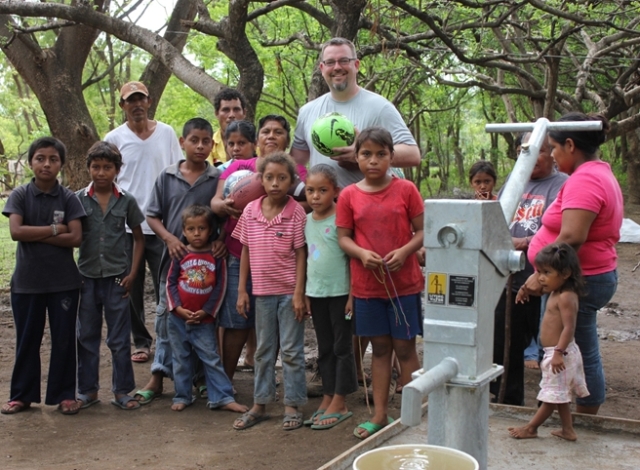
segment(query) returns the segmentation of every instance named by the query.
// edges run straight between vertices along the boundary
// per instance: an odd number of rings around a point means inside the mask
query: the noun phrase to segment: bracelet
[[[54,224],[51,224],[52,234],[55,237],[58,233],[57,226],[54,222]]]
[[[567,356],[568,354],[569,353],[565,350],[560,348],[555,347],[557,348],[554,348],[554,352],[560,352],[563,356]]]

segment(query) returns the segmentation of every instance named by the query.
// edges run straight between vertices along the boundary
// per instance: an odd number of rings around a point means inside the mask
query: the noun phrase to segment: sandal
[[[144,390],[139,390],[134,394],[134,398],[141,404],[139,405],[145,405],[150,403],[155,399],[160,397],[161,393],[157,393],[151,390],[146,390],[142,389]],[[143,398],[141,399],[137,399],[137,395]]]
[[[118,407],[123,410],[129,411],[137,409],[141,407],[141,404],[134,398],[128,395],[123,395],[122,397],[111,400],[111,404]],[[136,404],[131,407],[127,405],[132,402]]]
[[[241,417],[236,419],[233,424],[233,428],[236,430],[244,430],[249,428],[263,421],[270,419],[270,416],[265,414],[259,415],[251,411],[246,411]]]
[[[208,393],[207,386],[205,385],[200,385],[198,388],[198,393],[200,398],[207,399],[208,397]]]
[[[85,409],[90,407],[95,404],[99,403],[100,401],[97,396],[97,393],[93,398],[89,395],[83,394],[78,393],[77,397],[77,401],[80,405],[80,409]]]
[[[14,400],[8,402],[0,409],[0,413],[7,415],[14,414],[28,410],[31,406],[31,402],[25,402]]]
[[[292,414],[285,414],[283,421],[283,430],[288,431],[294,430],[302,427],[303,423],[303,416],[301,412],[297,412]]]
[[[353,433],[358,439],[363,440],[368,438],[375,434],[385,427],[387,425],[381,425],[369,421],[360,424],[354,429]],[[359,429],[364,429],[367,433],[366,437],[358,432]],[[388,424],[392,424],[394,420],[390,417],[388,417]]]
[[[58,410],[64,415],[74,415],[78,413],[81,407],[80,403],[76,400],[63,400],[58,406]]]
[[[150,358],[150,353],[149,349],[143,348],[145,349],[137,349],[132,353],[131,358],[132,362],[139,363],[143,363],[147,362]]]
[[[316,418],[317,418],[323,415],[327,411],[325,410],[320,410],[320,409],[315,412],[312,415],[310,419],[304,421],[303,424],[306,426],[311,426],[316,424]]]

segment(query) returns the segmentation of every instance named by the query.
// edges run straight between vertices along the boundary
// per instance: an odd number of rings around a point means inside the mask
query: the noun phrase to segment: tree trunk
[[[627,165],[627,176],[628,198],[628,203],[633,204],[640,204],[640,130],[637,129],[627,134],[626,135],[628,143],[628,152],[626,157]]]
[[[359,22],[361,14],[367,3],[367,0],[334,0],[330,2],[334,17],[334,21],[331,30],[332,37],[341,37],[349,40],[354,41],[359,28]],[[308,95],[308,102],[328,92],[328,87],[320,72],[318,59],[316,67],[313,73]]]
[[[62,28],[58,33],[55,44],[52,48],[42,50],[32,35],[19,35],[13,38],[13,31],[8,27],[13,21],[9,15],[0,15],[0,39],[14,39],[3,50],[9,60],[37,97],[48,122],[51,134],[62,141],[67,146],[67,157],[63,175],[63,182],[72,189],[78,189],[87,184],[89,179],[85,163],[86,151],[98,138],[94,123],[84,100],[82,85],[82,74],[87,57],[98,34],[96,29],[83,25],[78,25]],[[103,1],[97,0],[93,4],[98,10],[102,9]]]
[[[197,0],[178,0],[174,8],[165,33],[163,37],[172,44],[178,52],[182,52],[186,44],[190,28],[184,25],[183,21],[193,21],[197,12]],[[149,111],[149,118],[153,119],[158,105],[168,81],[172,74],[171,70],[163,64],[161,60],[154,56],[152,60],[147,65],[139,80],[147,86],[150,95],[153,99]]]

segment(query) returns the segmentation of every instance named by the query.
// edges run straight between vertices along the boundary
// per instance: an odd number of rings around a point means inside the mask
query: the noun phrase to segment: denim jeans
[[[617,289],[618,275],[616,270],[606,273],[585,277],[587,294],[580,299],[575,335],[575,341],[579,347],[582,355],[586,382],[590,395],[584,398],[577,398],[576,403],[583,406],[596,406],[604,403],[606,396],[605,379],[599,347],[596,318],[597,311],[603,307],[611,300]]]
[[[96,393],[99,389],[99,368],[103,310],[107,329],[106,343],[112,353],[112,391],[116,394],[127,394],[135,388],[134,374],[130,356],[131,317],[129,311],[129,299],[125,297],[126,291],[119,283],[122,276],[101,278],[83,278],[77,324],[78,356],[78,393],[89,395]]]
[[[304,405],[307,401],[304,350],[304,321],[300,322],[295,318],[292,301],[293,295],[275,295],[271,296],[256,296],[256,321],[257,347],[255,358],[254,400],[256,404],[267,404],[275,400],[276,385],[275,380],[275,362],[279,336],[282,362],[283,366],[284,392],[284,405],[294,407]]]
[[[246,288],[249,295],[250,303],[249,311],[246,319],[237,312],[238,289],[240,268],[240,259],[229,253],[227,264],[227,286],[224,300],[218,315],[218,326],[223,328],[234,329],[249,329],[255,327],[255,298],[252,294],[252,285],[250,273],[247,281]]]
[[[145,263],[142,262],[137,275],[130,289],[129,302],[131,321],[131,333],[136,348],[151,348],[152,342],[152,338],[145,325],[144,297]],[[165,249],[165,245],[161,239],[155,235],[145,235],[144,259],[148,263],[154,288],[157,303],[158,302],[160,293],[164,288],[158,284],[161,259]],[[127,234],[126,252],[129,260],[133,258],[133,235],[130,233]]]
[[[171,313],[167,313],[169,339],[173,355],[173,364],[174,384],[176,393],[172,403],[191,404],[193,400],[192,395],[192,382],[193,372],[192,353],[196,354],[203,365],[208,394],[208,407],[213,409],[234,402],[232,385],[223,368],[220,357],[217,352],[216,328],[214,323],[188,325],[184,320]]]
[[[151,366],[151,374],[160,372],[173,380],[172,359],[172,352],[168,334],[168,318],[172,315],[167,309],[166,287],[168,270],[169,266],[167,265],[160,275],[160,279],[159,300],[156,311],[155,325],[156,339],[156,346],[154,360]]]

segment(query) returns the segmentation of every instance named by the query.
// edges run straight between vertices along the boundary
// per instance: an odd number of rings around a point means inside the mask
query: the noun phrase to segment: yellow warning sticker
[[[428,272],[427,291],[427,302],[432,304],[445,305],[445,303],[447,292],[447,273],[438,273]]]

